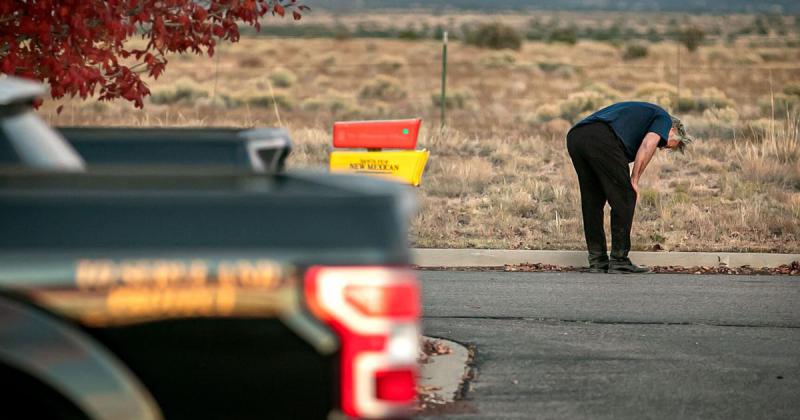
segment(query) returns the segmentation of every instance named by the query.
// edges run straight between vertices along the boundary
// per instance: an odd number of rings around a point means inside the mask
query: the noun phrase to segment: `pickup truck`
[[[274,173],[281,171],[291,150],[291,142],[288,134],[284,129],[270,128],[261,128],[241,130],[230,128],[160,128],[138,127],[132,128],[80,127],[59,127],[58,131],[90,167],[134,165],[175,165],[212,166],[235,169],[246,169],[258,172]]]
[[[135,165],[93,167],[59,133],[48,128],[29,108],[34,98],[44,93],[38,85],[8,77],[0,80],[0,377],[2,418],[144,419],[252,419],[395,418],[409,415],[414,401],[420,306],[419,289],[410,261],[405,232],[414,205],[410,190],[398,184],[356,176],[280,171],[278,163],[239,170],[232,164],[161,162],[157,166]]]

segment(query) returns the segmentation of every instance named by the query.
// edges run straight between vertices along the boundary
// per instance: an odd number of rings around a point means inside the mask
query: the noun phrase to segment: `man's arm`
[[[636,198],[638,202],[639,192],[638,183],[640,178],[655,152],[660,140],[660,135],[649,131],[645,136],[640,147],[639,148],[635,157],[633,169],[631,175],[631,183],[636,194]]]

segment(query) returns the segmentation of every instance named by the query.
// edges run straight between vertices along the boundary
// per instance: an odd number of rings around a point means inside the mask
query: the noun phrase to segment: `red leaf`
[[[9,74],[13,74],[15,73],[14,68],[14,64],[10,57],[7,57],[2,60],[0,60],[0,70],[4,73]]]
[[[295,0],[206,0],[202,2],[183,0],[52,0],[16,1],[0,0],[0,16],[15,16],[14,20],[0,19],[0,45],[7,46],[0,56],[0,71],[49,82],[52,98],[59,98],[65,95],[87,97],[97,94],[104,100],[123,98],[141,108],[142,98],[150,93],[143,81],[144,77],[156,78],[163,74],[166,63],[163,57],[168,53],[203,52],[213,55],[217,40],[224,39],[233,42],[239,39],[239,25],[245,24],[259,29],[259,18],[270,11],[284,17],[288,9],[282,3],[291,4],[292,19],[300,19],[303,11],[309,9]],[[137,49],[127,49],[123,46],[132,37],[142,38],[145,46]],[[28,41],[20,44],[21,37]]]

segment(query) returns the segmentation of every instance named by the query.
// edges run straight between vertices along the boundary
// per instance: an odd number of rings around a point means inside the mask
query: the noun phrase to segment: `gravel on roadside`
[[[775,267],[764,267],[758,268],[747,265],[736,267],[731,267],[724,264],[713,266],[694,266],[690,267],[674,266],[649,266],[651,273],[665,274],[724,275],[767,275],[800,276],[800,261],[794,261],[789,264],[785,264]],[[538,263],[523,263],[523,264],[475,267],[452,267],[434,266],[430,267],[414,266],[416,270],[439,271],[471,271],[488,272],[493,271],[516,272],[576,272],[585,271],[584,267],[562,266]]]

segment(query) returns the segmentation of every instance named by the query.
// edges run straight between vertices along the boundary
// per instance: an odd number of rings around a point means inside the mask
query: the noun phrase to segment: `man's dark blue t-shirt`
[[[670,130],[672,126],[672,120],[669,114],[659,106],[645,102],[620,102],[597,111],[576,124],[573,128],[593,122],[605,122],[610,126],[622,143],[629,161],[633,161],[645,135],[649,132],[654,132],[660,136],[659,147],[664,147],[668,139]]]

